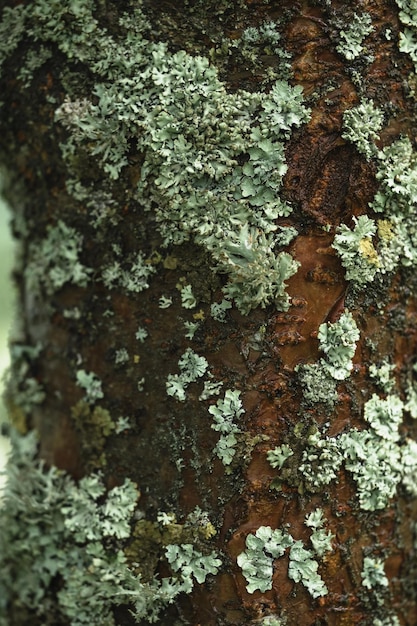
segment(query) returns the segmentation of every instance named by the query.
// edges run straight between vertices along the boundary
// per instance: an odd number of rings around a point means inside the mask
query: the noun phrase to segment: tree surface
[[[416,98],[417,8],[412,0],[287,1],[3,0],[0,28],[1,157],[5,194],[13,210],[13,229],[18,249],[15,276],[19,296],[7,395],[14,445],[3,502],[0,538],[0,626],[162,625],[330,625],[415,626],[417,622],[417,428],[417,326],[416,322],[417,208]]]

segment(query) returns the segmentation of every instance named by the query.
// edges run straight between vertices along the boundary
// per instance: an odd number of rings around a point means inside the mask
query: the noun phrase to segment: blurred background
[[[5,406],[3,401],[4,383],[5,372],[9,364],[8,338],[12,323],[15,303],[14,290],[11,278],[11,274],[14,260],[14,246],[9,225],[10,223],[10,211],[0,194],[0,257],[1,261],[0,266],[0,424],[3,424],[7,419]],[[0,435],[0,470],[2,470],[6,460],[9,447],[8,439]],[[0,473],[0,487],[3,483],[3,477]]]

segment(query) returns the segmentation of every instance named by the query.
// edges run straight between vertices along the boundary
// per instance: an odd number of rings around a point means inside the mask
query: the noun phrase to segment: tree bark
[[[12,424],[22,436],[35,429],[39,443],[38,458],[78,480],[99,472],[108,491],[131,479],[141,492],[123,547],[129,568],[146,581],[186,575],[166,553],[167,545],[188,545],[223,562],[200,583],[193,572],[193,589],[158,609],[157,624],[417,625],[416,580],[417,411],[416,234],[415,76],[417,20],[403,1],[379,0],[348,3],[308,0],[301,2],[171,2],[10,0],[3,3],[1,66],[1,155],[19,255],[15,276],[19,291],[19,322],[11,348],[13,357],[8,396]],[[24,601],[19,585],[5,582],[4,624],[79,624],[59,600],[64,579],[55,577],[36,610]],[[108,601],[112,613],[105,624],[149,624],[150,617],[131,617],[131,602]],[[14,566],[10,554],[5,559],[8,573]],[[91,614],[89,624],[105,623]]]

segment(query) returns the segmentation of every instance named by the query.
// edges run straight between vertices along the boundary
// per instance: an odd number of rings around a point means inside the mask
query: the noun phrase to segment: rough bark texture
[[[270,301],[243,314],[234,303],[218,322],[211,313],[210,304],[223,301],[222,289],[230,278],[219,257],[191,235],[182,244],[165,246],[155,211],[144,209],[136,189],[146,157],[132,129],[123,139],[126,162],[113,178],[103,169],[103,151],[94,151],[96,136],[86,136],[63,155],[61,147],[74,130],[61,110],[67,99],[82,108],[85,99],[97,105],[94,83],[104,80],[79,43],[79,58],[36,14],[28,17],[24,31],[3,55],[1,139],[2,159],[8,171],[7,195],[15,212],[14,227],[21,251],[16,277],[19,289],[20,329],[14,348],[29,347],[17,358],[9,394],[12,420],[21,432],[37,429],[40,458],[78,478],[101,469],[109,490],[130,477],[142,492],[138,505],[143,518],[156,528],[158,512],[175,513],[179,525],[199,506],[217,531],[205,551],[217,549],[223,564],[218,572],[160,612],[158,624],[222,625],[263,623],[292,625],[417,624],[415,540],[416,490],[400,481],[383,506],[360,506],[361,482],[373,479],[348,468],[334,460],[336,478],[324,485],[323,474],[331,470],[332,462],[305,460],[316,452],[310,436],[320,433],[322,440],[369,428],[363,408],[375,394],[381,402],[397,397],[403,415],[395,445],[404,446],[417,435],[412,405],[414,361],[417,345],[415,260],[376,273],[371,280],[347,280],[348,267],[332,244],[343,223],[353,231],[356,218],[387,219],[368,207],[383,181],[376,151],[368,157],[344,132],[344,112],[370,100],[385,115],[374,146],[381,150],[407,135],[413,144],[416,119],[412,59],[398,48],[402,4],[384,0],[356,2],[143,2],[150,42],[166,41],[168,55],[180,50],[209,57],[228,93],[268,91],[277,77],[267,73],[283,65],[270,41],[252,42],[255,61],[236,46],[246,29],[272,21],[281,38],[278,45],[290,54],[289,83],[301,86],[310,119],[285,134],[286,171],[279,195],[293,207],[291,214],[275,219],[281,227],[295,226],[298,234],[284,249],[300,264],[286,281],[290,307]],[[284,530],[310,550],[311,531],[304,519],[318,508],[322,509],[326,531],[332,533],[331,548],[317,561],[327,592],[314,597],[302,578],[289,577],[290,550],[274,560],[271,589],[249,591],[237,559],[248,548],[244,541],[261,527]],[[330,328],[349,310],[360,333],[348,375],[307,380],[302,366],[326,361],[318,328]],[[213,409],[228,389],[238,393],[245,412],[237,418],[230,461],[224,463],[215,450],[223,431],[213,429]],[[132,14],[135,2],[110,0],[92,6],[97,25],[123,46],[131,31],[117,22],[123,13]],[[207,360],[208,370],[185,384],[185,399],[166,393],[168,376],[182,372],[179,362],[188,349]],[[346,59],[344,34],[357,15],[368,15],[373,28],[362,37],[362,49]],[[142,566],[142,576],[168,575],[170,570],[159,542],[149,540],[158,555]],[[139,251],[150,274],[142,290],[125,287]],[[56,19],[66,34],[76,32],[73,2],[60,2],[68,8]],[[279,469],[271,467],[266,453],[286,444],[292,452]],[[35,614],[10,607],[9,624],[37,623]],[[365,563],[383,563],[383,580],[367,584]],[[360,239],[375,248],[359,257],[372,268],[372,255],[382,238],[374,233]],[[21,74],[31,52],[46,59],[29,77]],[[62,261],[58,241],[75,241],[80,236],[79,249]],[[121,626],[135,623],[125,607],[114,608],[115,622]],[[61,260],[66,269],[77,261],[82,269],[57,277],[49,277]],[[209,375],[223,386],[201,401],[200,397]],[[389,383],[372,374],[372,366],[391,365]],[[191,285],[195,299],[192,308],[183,307],[185,286]],[[101,381],[102,398],[91,390],[91,372]],[[118,264],[118,278],[103,280],[103,271]],[[62,615],[53,622],[43,615],[39,623],[76,624]],[[184,323],[198,324],[193,338],[187,338]],[[311,463],[320,479],[298,469]],[[139,559],[128,539],[126,552],[134,562]],[[26,8],[31,3],[3,2],[2,6]],[[84,194],[67,183],[69,179],[83,183]],[[327,381],[330,390],[314,389]],[[161,297],[173,302],[164,309]],[[240,154],[241,166],[250,158]]]

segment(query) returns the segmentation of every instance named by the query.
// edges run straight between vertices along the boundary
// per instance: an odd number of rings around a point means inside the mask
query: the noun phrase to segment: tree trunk
[[[3,505],[1,536],[0,624],[107,625],[147,624],[234,625],[417,625],[416,580],[417,445],[416,204],[415,100],[417,52],[417,15],[406,0],[270,2],[266,0],[153,2],[146,0],[3,0],[0,48],[2,108],[1,157],[18,249],[19,322],[14,334],[8,400],[15,443]]]

